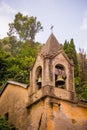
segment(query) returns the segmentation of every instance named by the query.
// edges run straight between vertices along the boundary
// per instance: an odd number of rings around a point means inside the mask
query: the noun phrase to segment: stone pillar
[[[44,61],[43,71],[44,69],[43,78],[43,86],[49,85],[50,83],[49,70],[49,59],[46,58]]]

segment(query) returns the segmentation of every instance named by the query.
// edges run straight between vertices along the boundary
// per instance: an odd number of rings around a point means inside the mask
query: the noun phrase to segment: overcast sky
[[[40,21],[44,28],[44,31],[37,34],[35,40],[39,42],[44,43],[46,42],[48,38],[51,33],[50,27],[53,25],[54,27],[53,32],[59,42],[63,44],[65,40],[71,41],[69,40],[73,37],[77,52],[79,49],[79,47],[85,49],[86,53],[87,51],[87,0],[0,0],[0,39],[7,36],[8,28],[8,23],[12,22],[14,19],[15,14],[19,12],[23,13],[25,15],[32,16],[36,16],[38,21]]]

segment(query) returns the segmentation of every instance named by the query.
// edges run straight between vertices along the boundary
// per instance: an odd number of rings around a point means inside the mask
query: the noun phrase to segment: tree
[[[78,63],[77,54],[75,47],[74,41],[72,38],[69,43],[67,40],[65,40],[63,48],[65,52],[70,60],[73,60],[74,66],[74,77],[76,89],[77,93],[78,91],[78,87],[80,83],[81,78],[80,75],[80,68]]]
[[[78,98],[83,99],[87,99],[87,55],[84,50],[85,49],[80,49],[80,51],[78,55],[77,52],[76,53],[74,42],[72,38],[70,41],[70,42],[65,41],[63,48],[65,51],[65,52],[69,58],[69,59],[73,59],[74,65],[74,75],[75,79],[74,77],[75,81],[75,86]]]
[[[18,65],[20,66],[20,72],[19,72],[15,75],[14,80],[19,81],[17,82],[29,83],[29,78],[30,68],[34,61],[37,54],[38,50],[41,45],[40,43],[35,43],[33,48],[31,47],[29,41],[26,41],[25,44],[22,45],[19,53],[17,56],[16,61],[18,61]]]
[[[78,77],[79,75],[79,69],[78,62],[77,55],[75,47],[74,40],[72,38],[70,41],[69,47],[69,51],[71,58],[72,60],[73,58],[74,66],[74,71],[75,77]]]
[[[43,28],[39,20],[38,22],[37,19],[38,18],[31,16],[30,17],[26,15],[25,17],[22,13],[18,12],[20,13],[17,13],[15,16],[15,18],[12,24],[11,22],[9,25],[9,30],[8,34],[7,32],[8,36],[12,37],[15,33],[18,34],[18,35],[20,39],[20,40],[27,41],[25,40],[30,40],[33,45],[34,39],[35,41],[35,36],[38,32],[42,30]]]
[[[4,84],[3,83],[5,80],[7,76],[7,69],[8,63],[6,59],[10,56],[9,55],[1,49],[0,50],[0,86]]]
[[[69,43],[66,39],[63,46],[63,48],[64,50],[68,57],[69,57],[69,52],[68,54],[69,50]]]
[[[85,49],[79,49],[78,60],[80,67],[80,71],[81,79],[81,83],[80,84],[82,85],[87,84],[87,55],[85,51],[83,50]]]
[[[2,39],[2,45],[3,43],[2,48],[2,49],[10,54],[14,55],[15,56],[17,52],[17,47],[18,49],[19,45],[18,43],[20,42],[17,41],[15,36],[10,36],[12,37],[6,37]]]
[[[72,38],[69,43],[67,40],[65,40],[63,48],[65,52],[71,61],[72,59],[74,63],[74,76],[77,77],[78,77],[79,73],[79,67],[77,57],[77,53],[75,47],[74,40]]]
[[[78,61],[80,68],[80,81],[78,86],[76,86],[76,90],[79,98],[82,99],[86,99],[87,101],[87,55],[85,51],[83,50],[85,49],[79,49],[78,57]]]
[[[2,86],[6,81],[6,80],[10,79],[14,79],[14,76],[18,73],[19,73],[21,69],[20,70],[19,62],[16,60],[17,59],[6,52],[4,50],[0,49],[0,86]]]

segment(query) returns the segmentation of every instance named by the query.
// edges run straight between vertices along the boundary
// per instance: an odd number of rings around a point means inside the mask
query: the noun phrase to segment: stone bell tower
[[[46,43],[43,47],[42,49],[37,56],[37,57],[31,69],[30,74],[30,86],[28,90],[29,97],[29,101],[27,105],[28,119],[28,123],[27,121],[28,126],[28,130],[76,130],[83,130],[81,129],[86,130],[84,126],[87,126],[87,112],[86,105],[84,104],[78,103],[78,98],[77,100],[75,91],[74,82],[74,66],[72,61],[70,61],[66,55],[58,42],[53,34],[51,34]]]
[[[30,104],[32,104],[37,101],[46,96],[49,96],[66,100],[74,101],[75,99],[76,93],[75,95],[74,78],[74,67],[73,62],[68,59],[70,58],[68,58],[59,44],[57,40],[53,34],[53,32],[48,39],[45,45],[44,45],[42,49],[39,53],[31,69],[30,75],[30,79],[29,98]]]

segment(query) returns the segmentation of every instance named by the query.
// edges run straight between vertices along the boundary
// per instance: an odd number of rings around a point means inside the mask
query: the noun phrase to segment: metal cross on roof
[[[51,31],[52,34],[53,32],[53,24],[50,29]]]

